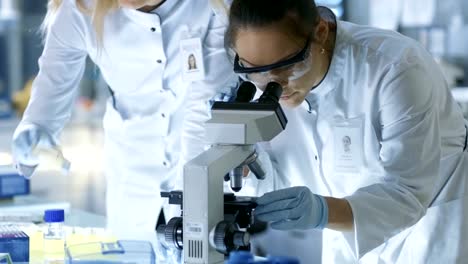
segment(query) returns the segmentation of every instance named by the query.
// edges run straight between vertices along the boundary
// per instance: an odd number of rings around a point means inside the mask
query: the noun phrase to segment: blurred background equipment
[[[0,166],[0,200],[2,199],[11,198],[18,195],[25,195],[30,193],[30,182],[23,177],[19,175],[12,167],[8,166]]]
[[[10,0],[2,0],[0,3],[0,59],[0,85],[0,119],[8,118],[12,116],[11,95],[12,91],[11,87],[18,87],[22,84],[21,56],[22,54],[20,33],[21,27],[20,23],[21,19],[21,14],[18,5],[18,1]]]
[[[345,14],[344,19],[358,24],[370,25],[381,28],[395,30],[418,41],[434,56],[446,78],[449,88],[453,89],[454,96],[464,110],[465,116],[468,117],[468,103],[465,99],[468,95],[468,1],[462,0],[413,0],[409,1],[401,0],[354,0],[345,2]]]
[[[26,108],[28,104],[30,98],[32,86],[33,80],[34,82],[34,77],[27,81],[24,87],[20,90],[13,93],[12,98],[12,105],[17,114],[21,116],[23,115]]]
[[[63,153],[72,163],[69,177],[64,177],[52,170],[44,170],[30,181],[30,192],[34,196],[54,201],[68,201],[73,207],[100,214],[105,214],[105,180],[102,168],[103,134],[101,122],[108,94],[107,86],[96,66],[88,58],[86,69],[79,90],[78,96],[71,119],[68,125],[64,128],[61,139]],[[39,29],[46,12],[47,0],[0,0],[0,165],[14,171],[12,158],[10,153],[12,134],[25,110],[29,101],[33,80],[39,71],[38,60],[43,50],[43,42]]]

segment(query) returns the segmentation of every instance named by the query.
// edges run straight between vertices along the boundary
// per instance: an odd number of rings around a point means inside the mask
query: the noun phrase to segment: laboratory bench
[[[70,203],[66,202],[58,202],[50,201],[31,195],[24,196],[19,196],[9,199],[0,200],[0,220],[5,223],[6,216],[21,217],[25,219],[29,218],[37,222],[43,214],[45,210],[52,209],[64,209],[65,213],[65,225],[70,226],[104,228],[106,224],[106,220],[105,216],[99,215],[75,208],[71,208]]]
[[[83,241],[87,241],[77,243],[87,243],[93,238],[93,242],[98,239],[98,234],[111,234],[104,230],[106,223],[105,216],[90,213],[83,210],[72,208],[68,202],[60,202],[50,201],[31,195],[24,196],[17,196],[13,198],[0,200],[0,223],[3,227],[10,228],[17,228],[28,234],[29,258],[29,263],[44,263],[44,256],[43,249],[46,240],[42,236],[44,231],[40,231],[47,226],[42,220],[45,210],[52,209],[63,209],[65,213],[64,232],[73,234],[71,236],[67,235],[67,243],[70,241],[78,242],[77,237]],[[63,263],[63,252],[59,257],[58,261],[53,263]],[[107,236],[101,235],[102,238],[111,236]]]

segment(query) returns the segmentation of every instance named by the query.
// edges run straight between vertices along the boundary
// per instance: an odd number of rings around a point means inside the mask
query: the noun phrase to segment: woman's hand
[[[314,194],[306,187],[294,187],[267,193],[256,200],[258,205],[255,211],[255,215],[260,221],[271,222],[271,227],[275,229],[285,230],[294,229],[310,229],[317,228],[322,229],[328,224],[328,206],[324,197]]]
[[[353,230],[354,222],[352,210],[347,200],[330,197],[324,197],[313,193],[306,187],[294,187],[267,193],[256,200],[258,205],[255,211],[255,215],[260,221],[271,222],[271,227],[275,229],[285,230],[294,229],[310,229],[317,228],[322,229],[326,227],[338,231],[347,232]]]

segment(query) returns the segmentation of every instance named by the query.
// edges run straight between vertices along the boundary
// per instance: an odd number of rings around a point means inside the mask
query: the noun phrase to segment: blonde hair
[[[86,5],[85,2],[87,0],[75,0],[78,8],[81,12],[87,15],[91,16],[93,25],[96,33],[97,40],[98,46],[102,46],[103,41],[104,21],[105,16],[111,11],[119,7],[118,0],[91,0],[92,5]],[[44,37],[46,35],[50,27],[54,17],[56,13],[63,1],[64,0],[48,0],[47,13],[43,22],[41,26],[41,31]]]
[[[228,8],[227,5],[224,0],[210,0],[211,5],[215,8],[219,8],[227,12]]]
[[[213,10],[215,13],[221,20],[226,26],[228,22],[228,20],[229,8],[225,0],[210,0],[211,8],[212,6]]]

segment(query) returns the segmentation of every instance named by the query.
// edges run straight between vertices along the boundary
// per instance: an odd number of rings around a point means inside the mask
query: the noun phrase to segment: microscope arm
[[[243,163],[255,150],[253,145],[216,145],[198,156],[185,165],[184,170],[183,226],[184,234],[183,238],[184,250],[184,259],[188,262],[193,261],[197,261],[207,255],[211,263],[222,263],[224,259],[224,255],[218,252],[214,248],[210,246],[209,237],[209,233],[215,228],[217,224],[224,220],[224,207],[223,176],[236,167]]]

